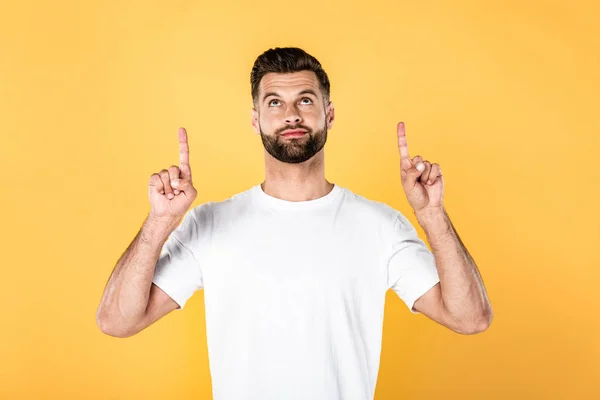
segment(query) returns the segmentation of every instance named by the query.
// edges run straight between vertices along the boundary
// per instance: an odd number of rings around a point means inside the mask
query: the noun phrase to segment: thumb
[[[418,179],[425,168],[425,167],[424,163],[419,161],[409,169],[405,170],[406,173],[405,178],[407,180],[411,183],[413,183]]]
[[[192,185],[190,180],[188,179],[180,178],[178,179],[172,179],[170,183],[172,188],[175,189],[186,192],[186,191],[190,191],[191,188],[192,190]]]

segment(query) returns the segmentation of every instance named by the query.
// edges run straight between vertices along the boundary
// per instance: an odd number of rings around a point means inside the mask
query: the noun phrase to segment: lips
[[[282,132],[282,136],[301,136],[305,134],[306,132],[305,130],[299,129],[297,130],[289,130]]]

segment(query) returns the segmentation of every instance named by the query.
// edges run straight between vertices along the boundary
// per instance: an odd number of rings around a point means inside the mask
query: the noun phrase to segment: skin
[[[443,193],[444,185],[440,164],[428,162],[418,155],[412,158],[409,154],[404,122],[399,122],[397,128],[401,183],[408,201],[425,232],[432,248],[441,281],[417,300],[413,308],[435,321],[458,333],[471,334],[484,331],[491,324],[492,310],[478,269],[455,230],[443,205]],[[258,98],[252,112],[252,123],[255,133],[260,134],[265,146],[265,161],[266,179],[261,185],[264,191],[271,196],[290,201],[300,201],[316,199],[329,193],[333,186],[324,176],[324,148],[305,161],[300,163],[285,162],[269,151],[269,143],[278,141],[291,152],[302,152],[298,149],[307,143],[308,137],[294,139],[284,138],[279,135],[283,130],[304,127],[318,133],[320,127],[331,129],[334,118],[333,102],[325,102],[315,74],[309,70],[285,74],[266,74],[260,81]],[[301,93],[305,90],[312,90],[316,95]]]
[[[291,149],[305,145],[309,138],[286,138],[279,135],[283,130],[304,127],[319,135],[324,128],[328,131],[332,128],[334,119],[334,107],[331,101],[326,104],[315,73],[311,71],[302,71],[294,73],[282,74],[269,73],[262,77],[259,86],[259,97],[256,105],[252,110],[252,125],[256,134],[264,136],[269,140],[278,140]],[[266,194],[288,201],[301,201],[312,200],[324,196],[332,190],[334,185],[325,179],[324,162],[324,147],[311,158],[301,163],[288,163],[278,160],[265,149],[264,153],[265,169],[265,180],[261,185]],[[299,94],[304,90],[311,90],[316,94]],[[265,98],[265,93],[277,92],[277,96],[271,95]]]
[[[335,185],[325,179],[324,162],[324,147],[328,131],[332,128],[334,113],[333,103],[324,99],[315,74],[309,70],[286,74],[266,74],[260,82],[258,100],[252,110],[252,126],[265,145],[265,180],[261,185],[264,191],[271,196],[289,201],[305,201],[319,198],[329,193]],[[129,337],[144,329],[170,312],[178,308],[178,304],[152,282],[154,268],[162,248],[169,235],[179,224],[198,194],[192,182],[187,131],[180,127],[179,134],[180,165],[161,170],[150,177],[148,191],[152,209],[139,232],[118,261],[108,281],[96,316],[98,325],[104,333],[117,337]],[[412,308],[458,333],[467,334],[482,332],[491,324],[492,310],[478,269],[451,222],[443,204],[443,179],[439,165],[425,160],[420,156],[410,157],[404,123],[399,122],[397,129],[401,184],[419,223],[423,227],[435,257],[440,282],[417,300]],[[300,127],[308,130],[307,136],[294,138],[280,136],[283,131]],[[300,93],[307,90],[313,93]]]
[[[420,155],[410,158],[407,142],[405,124],[399,121],[397,128],[398,149],[400,156],[400,167],[401,183],[408,201],[426,235],[435,258],[436,267],[441,281],[414,302],[413,308],[435,321],[461,334],[472,334],[482,332],[490,326],[493,313],[482,279],[476,264],[461,240],[451,221],[443,204],[444,183],[440,165],[423,159]]]

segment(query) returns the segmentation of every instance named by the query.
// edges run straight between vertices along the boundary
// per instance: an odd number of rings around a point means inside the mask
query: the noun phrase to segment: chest
[[[306,223],[300,220],[264,220],[262,225],[240,223],[235,227],[220,232],[214,236],[203,264],[204,281],[206,289],[233,290],[242,291],[247,290],[267,294],[271,293],[275,296],[283,290],[292,291],[305,296],[318,295],[324,291],[341,292],[384,290],[386,279],[385,272],[384,247],[375,233],[352,224],[339,225],[327,219],[313,221]]]

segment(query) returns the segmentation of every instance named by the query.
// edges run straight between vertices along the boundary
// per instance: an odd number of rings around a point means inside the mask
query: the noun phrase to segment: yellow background
[[[385,2],[377,0],[351,5],[347,2],[165,1],[44,2],[3,2],[0,9],[0,148],[2,229],[0,363],[0,399],[208,399],[211,395],[205,333],[203,291],[196,292],[183,312],[174,312],[130,339],[117,339],[101,334],[94,317],[104,286],[115,263],[135,235],[149,210],[147,184],[150,174],[178,163],[177,127],[188,128],[192,168],[199,194],[195,203],[222,200],[263,180],[263,147],[251,128],[249,72],[256,57],[271,46],[299,46],[319,59],[330,76],[337,117],[326,147],[327,178],[371,199],[386,202],[415,221],[399,182],[396,122],[405,120],[410,153],[440,164],[445,178],[445,205],[454,224],[480,269],[496,315],[490,328],[480,335],[462,336],[410,311],[392,291],[388,292],[376,399],[600,399],[600,389],[591,382],[600,376],[599,216],[598,111],[600,100],[600,49],[599,6],[591,1],[481,1]]]

